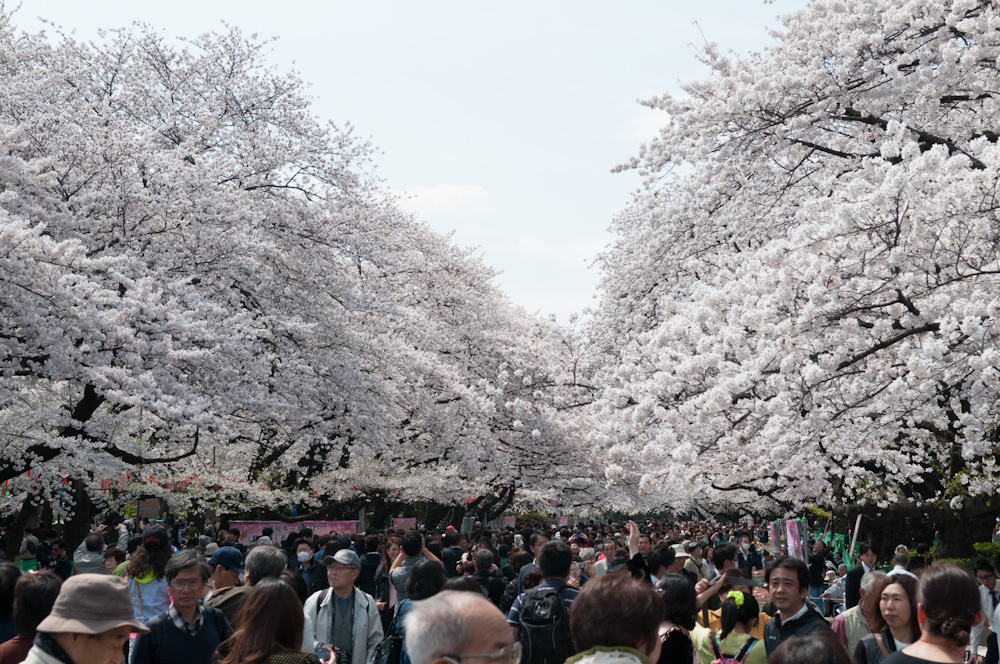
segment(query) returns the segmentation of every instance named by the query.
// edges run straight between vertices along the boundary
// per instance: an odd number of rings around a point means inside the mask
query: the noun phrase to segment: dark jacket
[[[372,596],[376,596],[375,583],[376,573],[380,566],[381,562],[381,555],[377,552],[370,552],[361,557],[360,561],[361,567],[360,573],[356,584],[358,588]]]
[[[764,627],[764,643],[769,658],[778,645],[792,636],[799,636],[811,633],[817,630],[830,630],[830,626],[819,612],[809,609],[801,616],[784,624],[779,615],[775,615]]]
[[[476,571],[469,577],[475,580],[479,584],[485,595],[493,604],[499,607],[505,592],[507,586],[507,582],[499,572],[492,574],[482,571]]]
[[[308,587],[308,594],[311,595],[318,591],[326,589],[329,585],[326,571],[326,566],[313,560],[310,565],[303,579],[306,583]],[[289,564],[289,569],[300,575],[302,574],[302,568],[297,559]]]
[[[861,581],[864,574],[864,567],[860,564],[848,571],[845,583],[845,597],[846,609],[854,608],[860,601],[860,593]]]

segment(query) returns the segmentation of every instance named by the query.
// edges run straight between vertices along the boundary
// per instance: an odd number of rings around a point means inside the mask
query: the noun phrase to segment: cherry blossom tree
[[[809,502],[936,522],[948,546],[991,521],[990,500],[997,489],[1000,275],[997,190],[1000,165],[997,128],[1000,39],[996,4],[979,0],[817,0],[787,17],[772,49],[740,59],[707,45],[702,55],[713,77],[646,102],[665,114],[665,127],[624,168],[639,169],[645,189],[616,220],[617,244],[603,256],[603,297],[591,334],[602,368],[598,446],[610,455],[607,475],[679,506],[727,501],[752,507],[798,511]]]
[[[233,29],[177,43],[144,25],[109,32],[93,44],[17,32],[8,13],[0,13],[0,144],[3,148],[0,232],[4,237],[0,290],[8,313],[0,324],[0,404],[0,479],[10,490],[5,500],[51,505],[67,513],[88,500],[112,509],[139,495],[167,495],[174,508],[212,504],[223,511],[296,504],[308,511],[337,500],[362,504],[373,495],[457,503],[471,496],[496,512],[518,501],[528,506],[568,494],[567,503],[589,502],[602,491],[575,414],[593,392],[560,353],[561,330],[514,307],[492,283],[493,273],[472,255],[400,210],[370,169],[371,148],[350,129],[314,119],[301,81],[293,73],[279,74],[266,60],[266,44]]]

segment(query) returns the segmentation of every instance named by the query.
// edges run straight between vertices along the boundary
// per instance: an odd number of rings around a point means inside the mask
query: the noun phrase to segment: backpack
[[[720,647],[715,633],[710,633],[710,641],[712,649],[716,659],[711,664],[742,664],[757,639],[753,637],[748,639],[735,657],[724,657],[721,653]]]
[[[538,587],[528,590],[522,603],[519,616],[520,622],[518,638],[523,647],[522,664],[561,664],[574,653],[569,626],[569,613],[559,589],[548,587]]]
[[[499,606],[504,615],[508,614],[518,596],[517,587],[517,579],[515,578],[507,583],[504,594],[501,598]]]

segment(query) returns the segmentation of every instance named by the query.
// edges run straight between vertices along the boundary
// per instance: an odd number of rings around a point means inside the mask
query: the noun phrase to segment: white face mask
[[[309,560],[311,557],[310,553],[305,551],[297,553],[297,558],[301,564]]]
[[[745,551],[747,551],[749,547],[749,544],[745,542],[741,544],[741,549]]]

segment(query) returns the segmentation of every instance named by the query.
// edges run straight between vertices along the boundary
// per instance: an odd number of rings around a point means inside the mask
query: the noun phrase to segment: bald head
[[[443,591],[427,599],[415,602],[404,618],[405,629],[407,636],[407,650],[412,664],[447,664],[443,657],[464,654],[494,654],[513,644],[513,634],[500,610],[479,594],[456,591]]]

